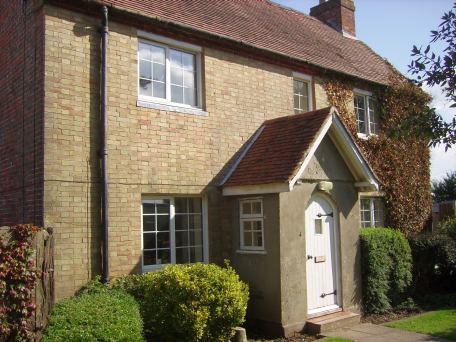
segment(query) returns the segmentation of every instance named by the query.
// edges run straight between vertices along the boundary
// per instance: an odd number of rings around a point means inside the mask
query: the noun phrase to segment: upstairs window
[[[373,99],[372,94],[365,92],[359,91],[355,91],[354,96],[354,106],[356,115],[357,129],[359,134],[365,136],[374,135],[378,134],[378,130],[379,126],[378,117],[377,113],[376,113]]]
[[[264,250],[264,240],[263,203],[262,199],[247,199],[240,201],[240,244],[241,250]]]
[[[139,41],[138,54],[138,81],[139,97],[141,100],[168,104],[191,108],[196,107],[201,107],[201,97],[199,67],[200,52],[187,49],[190,44],[180,43],[183,47],[165,44],[171,39],[162,38],[160,42],[155,42],[143,40]],[[176,44],[180,44],[173,41]]]
[[[297,73],[293,73],[294,78],[293,83],[294,106],[294,110],[295,114],[305,113],[312,110],[311,82],[311,77],[303,74]]]
[[[378,227],[383,226],[383,204],[381,198],[362,198],[360,201],[360,210],[361,224],[362,228],[371,227]]]

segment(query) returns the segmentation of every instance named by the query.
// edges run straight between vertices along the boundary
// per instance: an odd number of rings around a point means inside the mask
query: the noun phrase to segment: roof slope
[[[331,118],[331,107],[296,115],[287,116],[265,121],[263,130],[242,159],[233,173],[223,186],[255,185],[260,184],[281,183],[290,181],[300,167],[309,150],[318,136],[325,122]]]
[[[268,50],[313,64],[328,69],[340,72],[378,83],[387,84],[391,66],[361,41],[346,37],[311,16],[286,8],[267,0],[171,0],[105,0],[104,2],[114,7],[157,19],[187,26],[191,28],[222,36],[255,47]]]

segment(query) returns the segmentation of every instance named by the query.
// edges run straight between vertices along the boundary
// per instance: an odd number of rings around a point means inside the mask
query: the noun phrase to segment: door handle
[[[307,260],[313,259],[313,256],[309,255],[307,255]]]

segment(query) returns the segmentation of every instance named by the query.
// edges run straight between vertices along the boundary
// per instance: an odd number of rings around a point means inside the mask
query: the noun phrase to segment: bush
[[[405,293],[412,280],[412,260],[410,246],[402,233],[396,230],[388,228],[366,228],[361,230],[362,266],[362,275],[363,309],[365,313],[382,313],[387,311],[404,300]]]
[[[240,325],[244,322],[248,298],[248,290],[247,285],[240,281],[238,276],[231,267],[224,268],[211,264],[195,264],[193,265],[174,265],[166,267],[160,271],[138,276],[130,276],[121,278],[115,282],[114,287],[121,287],[136,297],[141,306],[141,312],[143,317],[147,335],[160,341],[228,341],[232,335],[234,327]]]
[[[456,291],[456,240],[450,237],[447,233],[431,234],[425,234],[408,239],[412,250],[413,262],[413,269],[414,289],[417,294],[421,294],[430,291]]]
[[[445,234],[454,239],[456,239],[456,216],[450,216],[452,217],[448,217],[439,224],[439,229],[441,233]]]
[[[63,301],[55,305],[50,316],[49,324],[43,338],[44,342],[81,341],[127,341],[134,342],[144,341],[142,334],[142,323],[138,305],[133,297],[126,293],[118,290],[110,290],[102,285],[97,287],[95,283],[91,283],[87,292],[72,298]]]

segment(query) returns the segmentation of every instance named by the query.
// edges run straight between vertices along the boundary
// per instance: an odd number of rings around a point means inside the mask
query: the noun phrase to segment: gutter
[[[100,110],[101,132],[100,130],[101,142],[100,152],[101,164],[102,190],[101,207],[102,237],[102,279],[103,283],[109,283],[109,232],[108,207],[109,203],[108,190],[108,185],[107,158],[108,154],[107,147],[107,117],[106,113],[107,99],[107,56],[108,32],[108,8],[103,5],[101,9],[102,15],[101,38],[101,50],[100,91]]]

